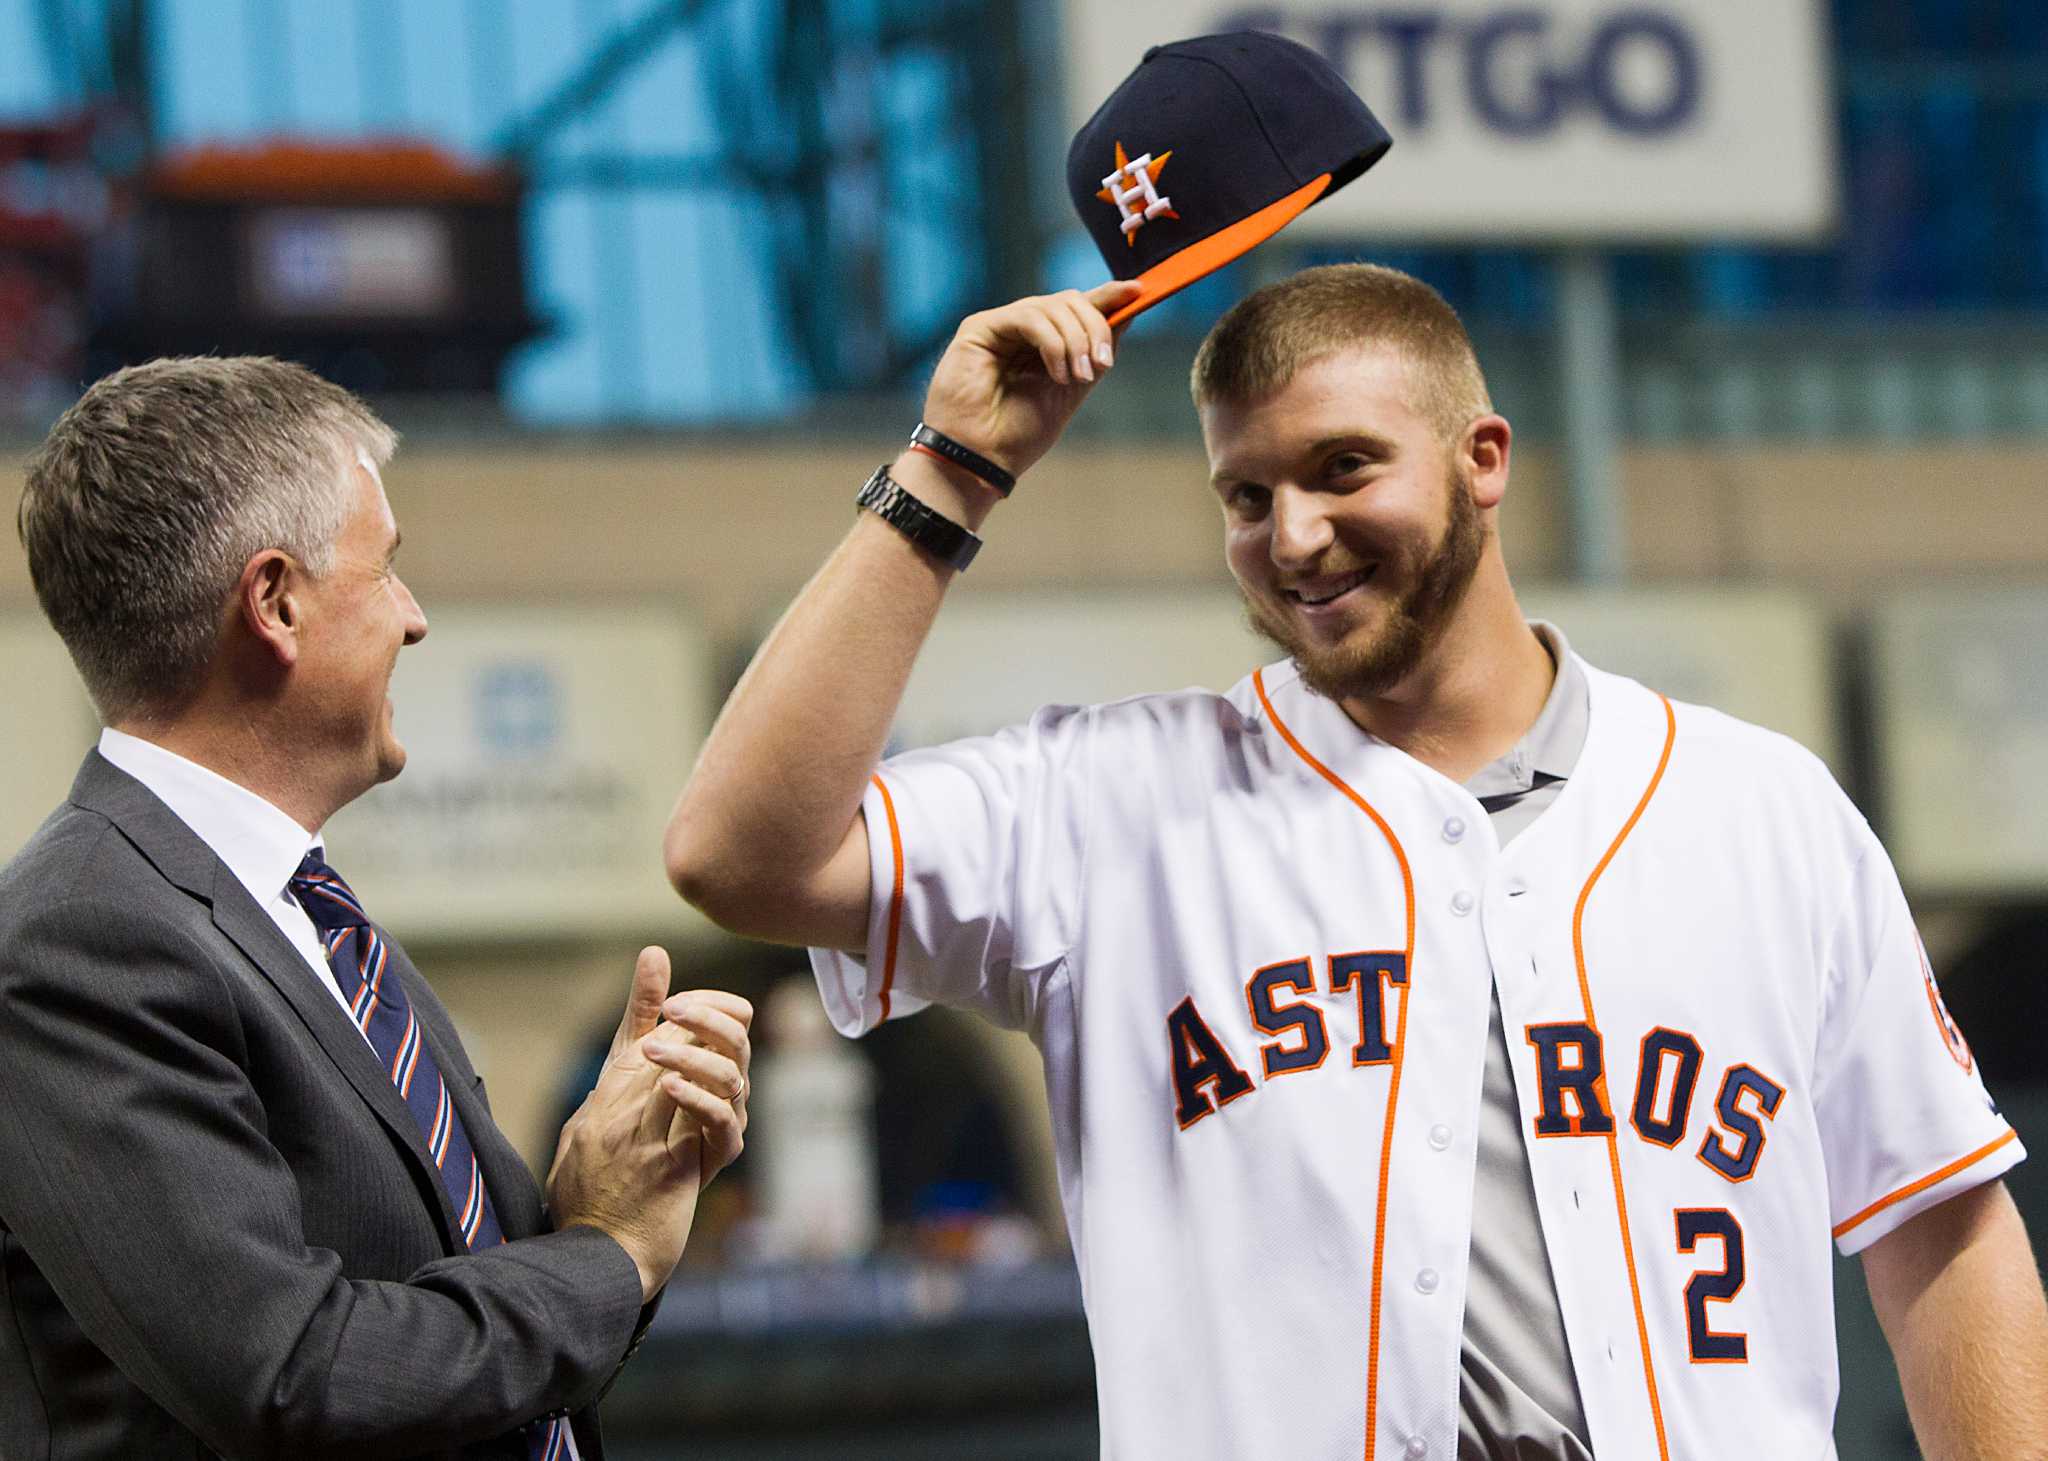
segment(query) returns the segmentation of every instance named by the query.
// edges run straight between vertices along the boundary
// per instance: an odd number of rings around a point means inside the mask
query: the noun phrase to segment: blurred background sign
[[[1045,704],[1095,704],[1144,692],[1201,687],[1221,692],[1282,653],[1248,628],[1240,598],[1231,588],[1025,593],[968,590],[953,596],[920,655],[894,728],[895,748],[934,744],[1019,723]],[[1601,669],[1633,677],[1676,699],[1714,707],[1792,736],[1846,774],[1835,718],[1836,683],[1829,621],[1819,605],[1794,591],[1736,585],[1658,586],[1603,590],[1540,582],[1519,591],[1525,612],[1560,624],[1573,648]]]
[[[1674,699],[1714,708],[1790,736],[1829,762],[1839,780],[1850,773],[1836,725],[1837,686],[1831,626],[1820,606],[1805,595],[1784,589],[1742,585],[1632,586],[1625,591],[1535,583],[1519,590],[1524,612],[1559,624],[1575,651],[1601,669],[1629,676]]]
[[[918,660],[895,723],[893,749],[929,745],[1022,722],[1048,704],[1091,704],[1145,692],[1201,687],[1224,692],[1255,668],[1281,655],[1249,629],[1238,593],[1225,589],[961,593],[938,620]]]
[[[96,272],[96,320],[89,344],[99,364],[206,352],[275,354],[293,358],[363,391],[492,396],[509,352],[540,331],[525,298],[522,176],[508,165],[473,163],[421,142],[270,142],[245,146],[211,146],[174,151],[155,161],[138,179],[136,211],[122,242]]]
[[[428,639],[401,654],[392,684],[396,728],[409,753],[406,772],[345,809],[329,824],[330,847],[378,916],[413,940],[619,934],[673,927],[684,910],[662,874],[662,828],[714,710],[710,651],[701,633],[666,606],[590,605],[436,609]]]
[[[1836,209],[1831,89],[1819,0],[1406,0],[1399,4],[1193,0],[1114,6],[1067,0],[1066,49],[1069,105],[1077,126],[1113,89],[1152,44],[1185,36],[1247,28],[1278,32],[1321,52],[1340,69],[1392,132],[1397,144],[1367,182],[1303,214],[1294,231],[1326,237],[1608,239],[1713,236],[1808,239],[1832,227]],[[1164,139],[1133,139],[1132,147],[1171,147]]]
[[[2036,895],[2048,881],[2048,673],[2042,654],[2048,642],[2048,587],[2015,585],[2001,587],[1916,589],[1882,601],[1871,620],[1877,731],[1890,850],[1907,885],[1951,894]]]

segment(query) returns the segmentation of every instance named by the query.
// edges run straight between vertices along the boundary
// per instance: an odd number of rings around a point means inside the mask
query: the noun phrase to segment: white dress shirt
[[[309,850],[324,851],[321,835],[302,828],[290,816],[254,792],[154,743],[108,728],[100,733],[100,754],[153,792],[218,856],[301,955],[312,974],[346,1012],[349,1005],[333,975],[313,922],[289,891],[288,882]]]

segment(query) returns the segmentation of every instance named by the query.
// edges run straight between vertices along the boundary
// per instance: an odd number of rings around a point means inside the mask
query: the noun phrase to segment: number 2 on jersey
[[[1729,1302],[1740,1292],[1747,1278],[1742,1229],[1730,1210],[1719,1208],[1681,1208],[1674,1211],[1677,1247],[1680,1254],[1692,1254],[1703,1238],[1720,1239],[1724,1266],[1718,1270],[1700,1269],[1684,1288],[1689,1353],[1693,1363],[1747,1363],[1747,1334],[1715,1331],[1709,1324],[1707,1306],[1711,1302]]]

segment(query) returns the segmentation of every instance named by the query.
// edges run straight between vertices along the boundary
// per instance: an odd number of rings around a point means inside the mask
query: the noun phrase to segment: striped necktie
[[[290,890],[316,927],[332,971],[354,1021],[366,1037],[419,1126],[443,1184],[458,1214],[459,1231],[471,1251],[505,1242],[473,1149],[399,976],[390,966],[390,946],[343,879],[310,850],[289,882]],[[527,1426],[534,1461],[557,1461],[570,1454],[567,1423],[555,1419]]]

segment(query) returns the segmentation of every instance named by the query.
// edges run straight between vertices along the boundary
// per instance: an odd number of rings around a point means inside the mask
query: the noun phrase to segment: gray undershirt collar
[[[1536,721],[1509,751],[1463,783],[1481,801],[1524,794],[1547,782],[1565,780],[1573,770],[1585,740],[1589,718],[1589,694],[1584,671],[1574,659],[1564,635],[1554,626],[1538,620],[1529,624],[1557,666],[1553,686]]]

